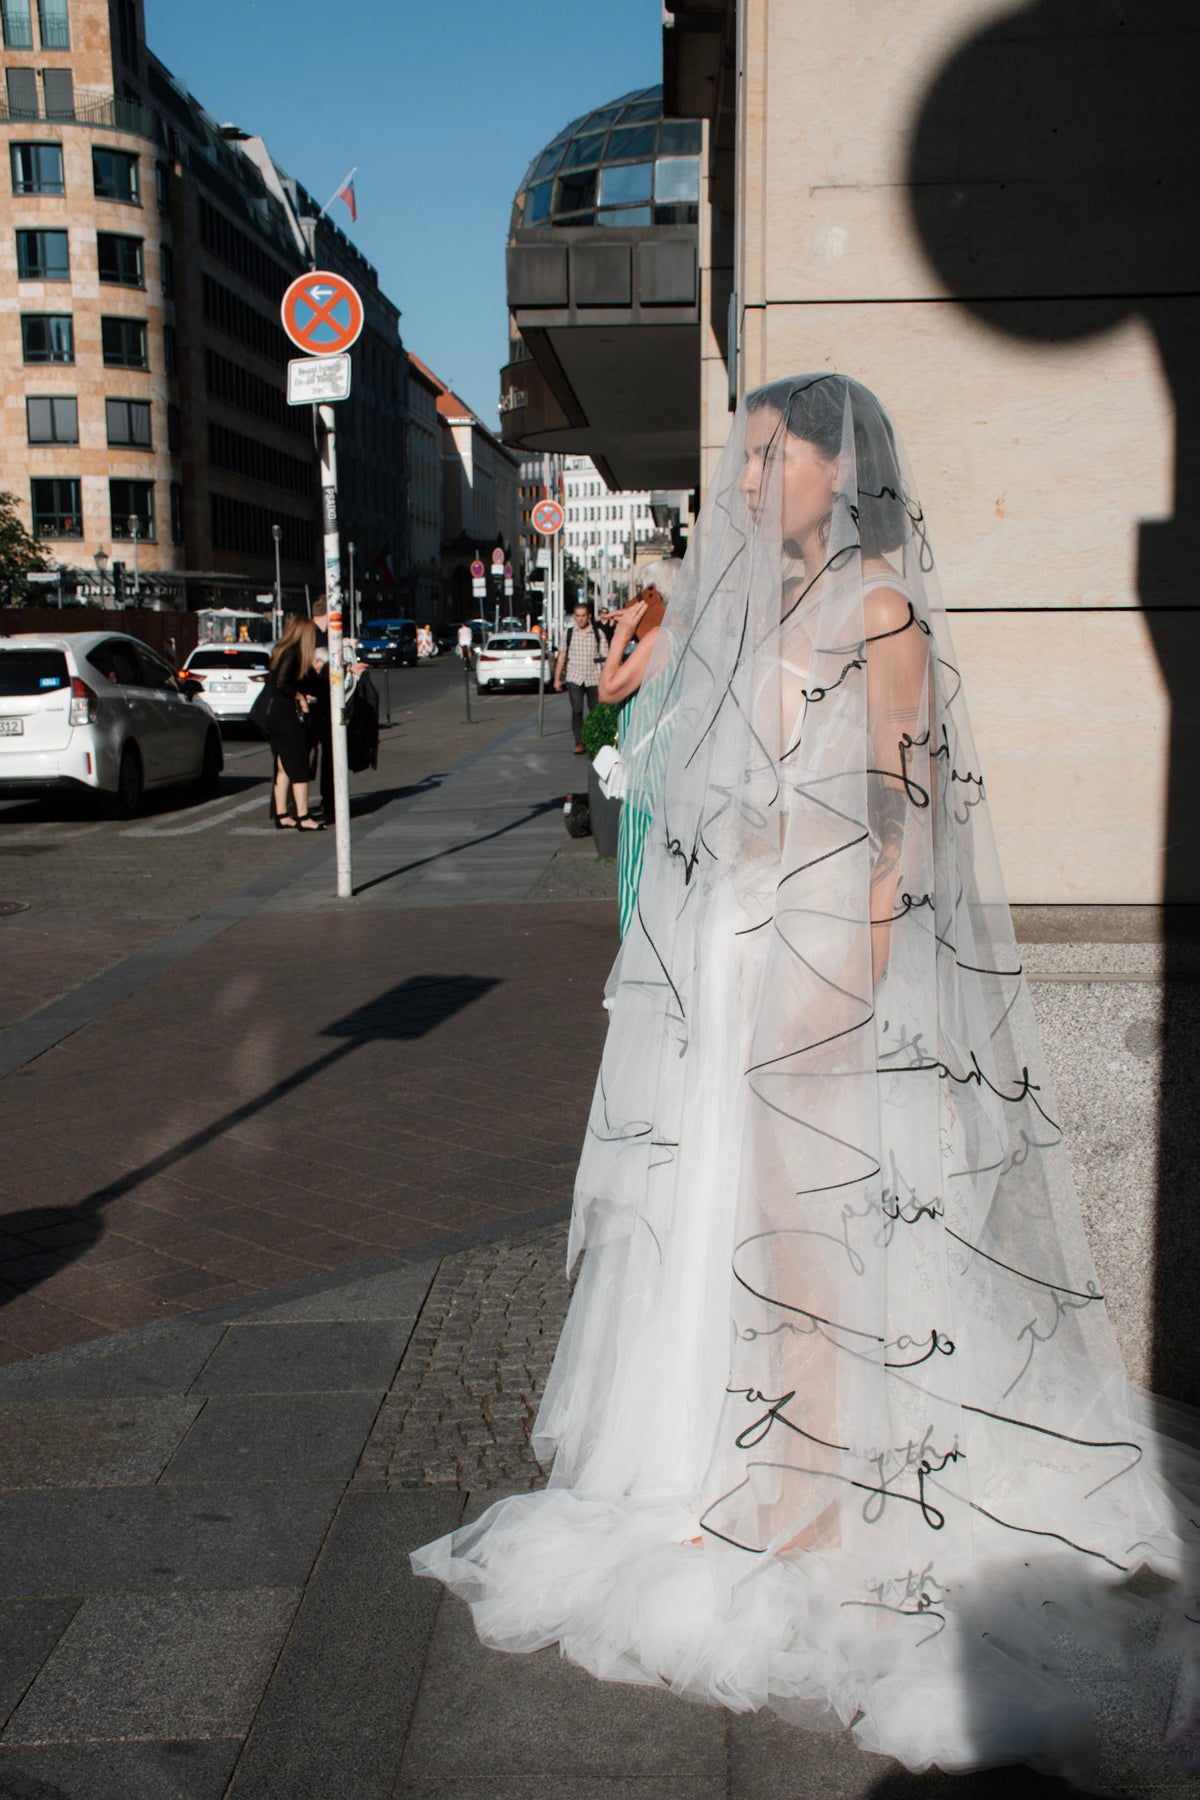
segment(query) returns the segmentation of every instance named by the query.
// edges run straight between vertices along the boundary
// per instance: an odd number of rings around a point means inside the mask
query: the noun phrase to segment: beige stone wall
[[[945,60],[982,29],[1016,10],[977,0],[845,0],[834,9],[811,0],[739,0],[739,92],[735,282],[739,303],[739,391],[798,370],[839,368],[874,387],[893,415],[909,450],[950,608],[1013,900],[1026,902],[1151,903],[1167,898],[1200,900],[1200,859],[1179,843],[1178,810],[1167,825],[1167,745],[1172,732],[1179,767],[1182,701],[1171,711],[1161,658],[1168,640],[1181,661],[1200,655],[1197,611],[1182,610],[1156,626],[1138,608],[1191,601],[1186,569],[1158,592],[1137,579],[1142,525],[1171,519],[1175,504],[1175,417],[1157,341],[1134,304],[1110,324],[1104,294],[1113,261],[1097,253],[1084,290],[1071,298],[1085,329],[1057,331],[1063,299],[1016,292],[990,309],[987,323],[950,292],[925,255],[910,205],[910,149],[915,122]],[[1002,199],[1005,173],[1027,183],[1018,62],[1010,138],[993,146],[988,173]],[[704,445],[709,468],[729,423],[715,370],[704,381]],[[1108,182],[1098,120],[1096,164],[1077,179]],[[1020,336],[1004,329],[1004,305],[1021,307]]]

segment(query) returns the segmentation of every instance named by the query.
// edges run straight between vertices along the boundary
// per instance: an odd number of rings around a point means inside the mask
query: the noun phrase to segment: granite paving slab
[[[8,1745],[108,1740],[225,1738],[245,1735],[301,1594],[298,1588],[265,1590],[112,1595],[87,1598],[7,1725],[3,1741]]]
[[[49,1402],[42,1399],[0,1402],[0,1489],[125,1486],[156,1481],[200,1409],[201,1401],[158,1397],[152,1398]]]
[[[401,1769],[405,1781],[426,1778],[491,1780],[499,1787],[530,1779],[598,1777],[724,1782],[726,1766],[725,1717],[719,1709],[688,1705],[668,1693],[634,1685],[601,1682],[562,1658],[556,1647],[526,1655],[505,1655],[481,1646],[468,1609],[461,1601],[447,1601],[439,1615]]]
[[[456,1527],[462,1515],[463,1496],[449,1493],[411,1492],[400,1495],[350,1495],[341,1507],[257,1715],[230,1789],[231,1800],[387,1800],[392,1792],[442,1595],[435,1585],[412,1576],[407,1555],[414,1546]]]
[[[72,1597],[39,1598],[0,1601],[0,1731],[72,1619],[81,1602]]]
[[[0,1597],[297,1586],[306,1579],[342,1492],[337,1484],[294,1484],[282,1489],[213,1483],[202,1486],[56,1490],[0,1494]]]
[[[386,1389],[392,1378],[409,1337],[408,1324],[403,1321],[310,1322],[304,1321],[230,1326],[188,1391],[206,1394],[320,1392],[354,1389]]]
[[[222,1800],[240,1743],[235,1740],[106,1743],[66,1746],[0,1748],[0,1795],[5,1800]]]
[[[162,1473],[162,1484],[222,1481],[250,1484],[350,1480],[383,1396],[382,1391],[350,1392],[211,1396]]]

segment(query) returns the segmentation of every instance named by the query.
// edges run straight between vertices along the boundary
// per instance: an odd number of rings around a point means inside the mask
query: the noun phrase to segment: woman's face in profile
[[[779,483],[782,538],[800,544],[809,539],[831,509],[836,488],[837,461],[826,459],[812,443],[784,429],[780,412],[767,406],[757,408],[748,418],[744,470],[738,487],[746,498],[752,520],[757,523],[762,516],[770,485]]]

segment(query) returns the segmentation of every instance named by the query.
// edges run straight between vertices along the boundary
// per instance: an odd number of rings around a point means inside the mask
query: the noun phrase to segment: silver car
[[[90,789],[108,797],[123,817],[136,813],[145,790],[191,781],[206,795],[216,791],[224,761],[218,722],[199,696],[198,684],[181,682],[167,662],[153,649],[128,635],[112,632],[30,633],[0,637],[0,798],[63,789]]]

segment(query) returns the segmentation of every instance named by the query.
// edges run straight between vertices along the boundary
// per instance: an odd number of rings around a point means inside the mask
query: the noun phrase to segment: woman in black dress
[[[313,666],[316,647],[316,631],[312,620],[296,614],[292,616],[271,656],[272,701],[268,718],[268,737],[275,760],[273,796],[275,829],[296,828],[307,831],[323,830],[323,824],[309,816],[308,808],[311,744],[308,716],[317,703],[318,679]],[[294,820],[287,811],[289,786],[294,797],[296,812]]]

